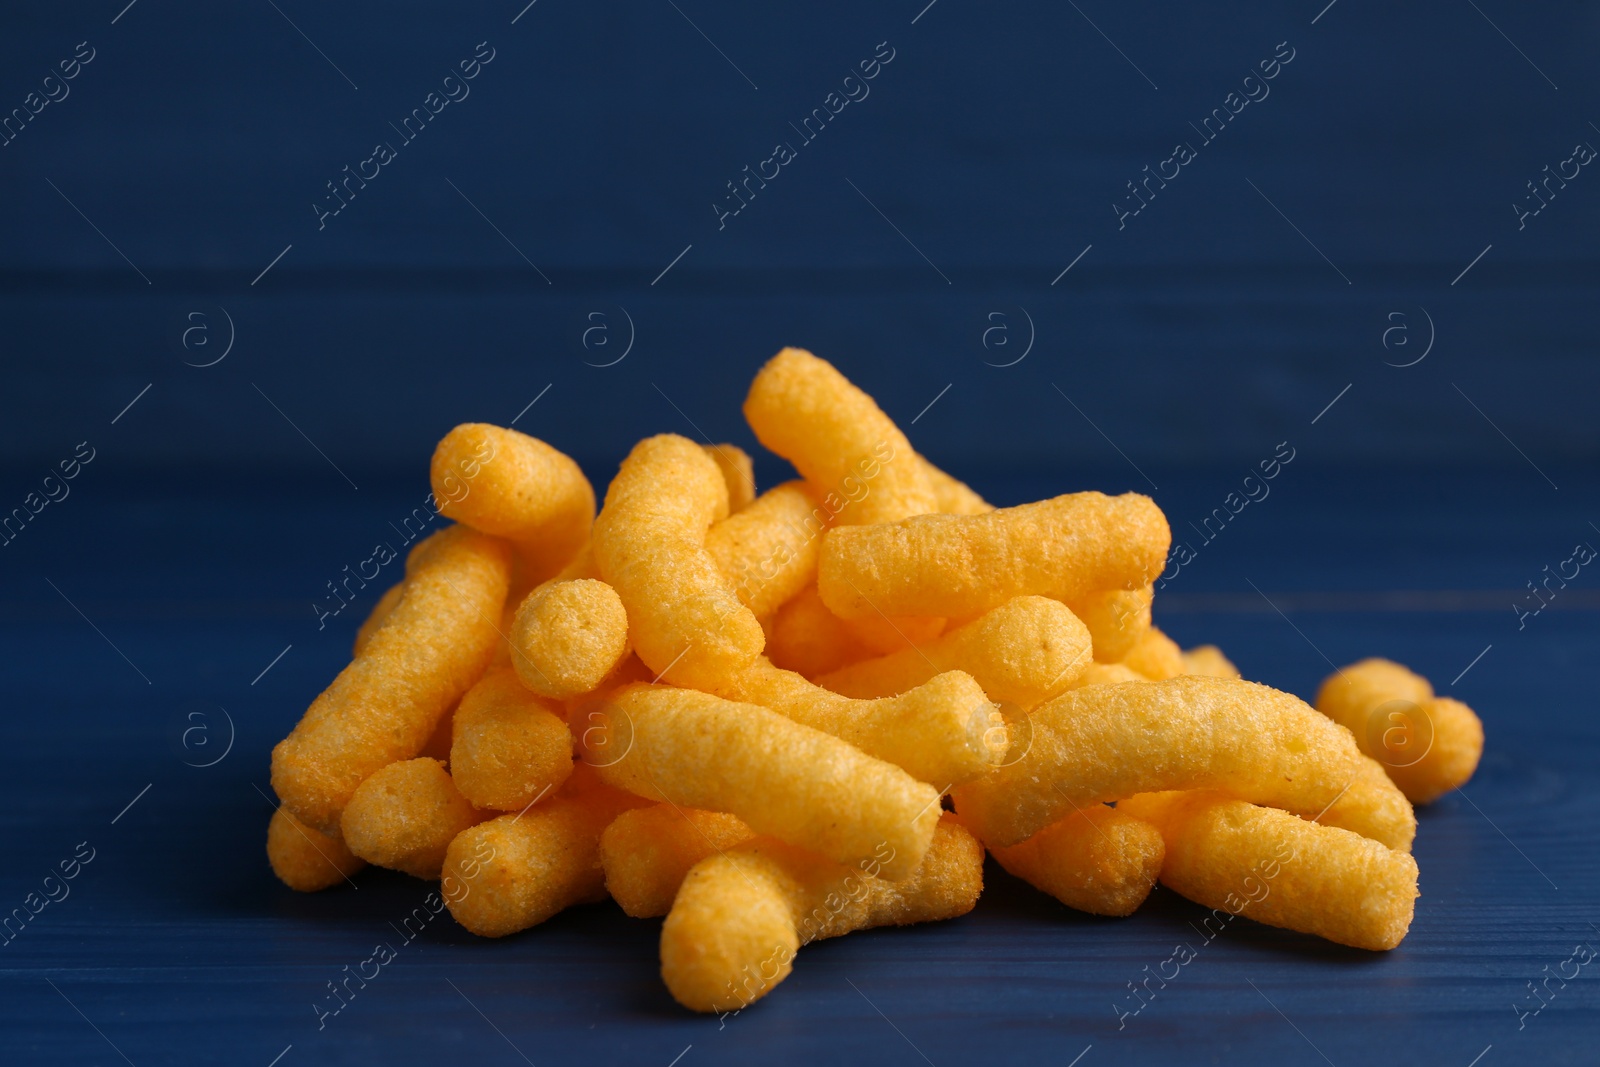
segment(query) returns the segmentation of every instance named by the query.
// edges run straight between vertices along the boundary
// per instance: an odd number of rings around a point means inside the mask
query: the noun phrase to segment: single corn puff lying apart
[[[790,974],[798,947],[811,941],[878,926],[901,925],[954,918],[971,911],[982,889],[982,847],[960,824],[948,818],[939,824],[930,847],[912,874],[898,883],[872,876],[870,858],[860,868],[837,864],[771,838],[759,838],[699,862],[688,874],[663,925],[660,944],[662,976],[675,1000],[696,1012],[738,1011],[766,994]]]
[[[1426,804],[1466,783],[1475,771],[1483,751],[1483,725],[1475,713],[1462,702],[1435,696],[1428,680],[1389,660],[1369,659],[1339,670],[1325,680],[1315,702],[1319,710],[1351,731],[1364,752],[1375,759],[1412,802]]]

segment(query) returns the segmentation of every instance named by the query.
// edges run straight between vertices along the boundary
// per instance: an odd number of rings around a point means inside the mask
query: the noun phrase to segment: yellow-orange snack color
[[[937,512],[945,514],[979,514],[994,510],[994,506],[988,503],[984,498],[965,483],[950,475],[919,455],[919,459],[928,477],[934,493]]]
[[[1089,491],[978,515],[927,515],[871,526],[837,526],[824,535],[818,571],[818,590],[829,609],[844,619],[857,619],[876,614],[971,618],[1020,595],[1042,595],[1070,603],[1095,590],[1145,585],[1160,573],[1171,537],[1165,517],[1148,497],[1131,493],[1115,497]]]
[[[954,789],[955,808],[985,841],[1000,846],[1018,843],[1078,807],[1159,790],[1209,788],[1311,817],[1318,815],[1361,773],[1360,754],[1348,732],[1291,695],[1250,682],[1184,675],[1167,681],[1092,686],[1070,691],[1032,712],[1031,741],[1020,758],[988,776]]]
[[[1238,669],[1222,652],[1217,646],[1207,644],[1181,652],[1185,674],[1224,678],[1240,678],[1241,674]]]
[[[572,772],[573,741],[562,706],[529,691],[511,670],[491,671],[464,696],[455,714],[450,755],[450,773],[461,794],[476,808],[517,812],[556,791]]]
[[[1161,832],[1150,823],[1097,803],[1073,812],[1017,845],[989,849],[1004,869],[1074,909],[1104,916],[1129,916],[1145,901],[1159,874],[1165,850]]]
[[[454,724],[454,716],[459,703],[441,717],[433,732],[417,755],[449,763]]]
[[[1068,688],[1073,689],[1080,689],[1093,685],[1107,685],[1150,681],[1145,676],[1120,663],[1104,663],[1094,662],[1087,665],[1079,676]]]
[[[767,617],[813,581],[825,516],[804,482],[796,480],[776,486],[730,516],[713,524],[706,535],[705,548],[739,599],[759,618]]]
[[[1171,796],[1135,797],[1118,805],[1159,826],[1167,845],[1160,881],[1191,900],[1211,908],[1215,918],[1227,923],[1226,915],[1242,915],[1273,926],[1313,934],[1344,945],[1371,950],[1396,948],[1409,930],[1417,895],[1418,868],[1413,858],[1353,832],[1300,819],[1285,813],[1205,791]]]
[[[752,458],[739,446],[728,443],[721,443],[702,446],[721,472],[728,492],[728,510],[730,515],[738,512],[749,505],[756,497],[755,481]]]
[[[399,603],[404,590],[404,580],[392,586],[380,597],[367,617],[360,626],[355,637],[352,655],[358,657],[372,634],[385,622],[395,606]]]
[[[1481,757],[1484,737],[1481,720],[1463,703],[1447,698],[1436,698],[1428,681],[1397,663],[1382,659],[1368,659],[1339,670],[1324,681],[1316,700],[1317,708],[1353,733],[1364,752],[1378,761],[1411,801],[1424,805],[1470,780]]]
[[[441,718],[486,668],[493,655],[508,581],[509,549],[505,542],[458,525],[430,536],[399,602],[358,655],[313,702],[293,732],[272,750],[272,786],[281,800],[301,821],[326,833],[337,829],[341,812],[358,785],[383,766],[418,755]]]
[[[775,613],[769,626],[767,653],[775,665],[811,678],[868,657],[874,654],[823,603],[814,584],[805,587]]]
[[[456,426],[438,443],[431,462],[430,481],[442,514],[482,531],[514,541],[534,580],[542,579],[562,567],[582,545],[595,514],[594,490],[573,459],[534,437],[481,422]]]
[[[853,638],[868,650],[869,655],[884,655],[918,648],[935,639],[943,632],[947,622],[946,618],[933,616],[908,616],[890,617],[874,613],[869,616],[841,622]]]
[[[971,675],[955,670],[938,674],[898,695],[876,699],[853,699],[813,684],[799,675],[774,667],[763,658],[751,667],[731,675],[714,689],[719,696],[772,709],[790,720],[845,740],[866,754],[900,767],[917,779],[941,789],[985,774],[1004,758],[1009,738],[999,711]]]
[[[1346,791],[1315,820],[1321,824],[1343,828],[1380,842],[1393,850],[1409,852],[1413,845],[1417,824],[1412,804],[1388,776],[1380,763],[1363,754],[1359,774]]]
[[[661,929],[661,973],[671,994],[685,1007],[702,1012],[741,1010],[788,977],[798,947],[812,941],[874,927],[951,919],[969,913],[981,892],[983,849],[959,823],[942,820],[921,864],[905,881],[891,882],[872,876],[870,860],[858,868],[837,864],[770,838],[760,838],[702,861],[689,872]]]
[[[869,756],[839,738],[802,725],[764,707],[668,686],[632,685],[604,699],[605,731],[585,730],[579,739],[585,755],[607,783],[652,800],[735,814],[757,832],[772,835],[846,864],[859,862],[887,850],[881,875],[896,880],[909,876],[925,852],[939,816],[938,791],[891,764]]]
[[[366,865],[365,861],[353,855],[338,837],[324,834],[300,822],[288,811],[280,807],[270,819],[267,838],[267,853],[270,865],[279,879],[290,888],[302,892],[314,892],[342,883]]]
[[[457,834],[482,818],[461,794],[440,762],[426,757],[393,763],[367,778],[354,793],[341,818],[342,837],[351,853],[371,863],[426,879],[438,878],[446,849]]]
[[[755,377],[744,404],[744,415],[762,445],[790,461],[836,515],[839,524],[888,522],[936,511],[938,502],[926,468],[902,433],[877,404],[829,363],[801,349],[785,348],[765,364]]]
[[[737,846],[756,835],[733,814],[681,808],[664,803],[623,812],[601,833],[600,852],[608,892],[626,914],[640,919],[666,915],[687,873],[702,860]]]
[[[844,695],[869,699],[900,694],[941,672],[960,669],[971,675],[991,700],[1027,708],[1067,690],[1091,660],[1090,632],[1063,603],[1040,596],[1020,596],[921,646],[874,659],[862,661],[820,677],[817,683]]]
[[[1156,627],[1151,626],[1136,640],[1121,662],[1147,678],[1158,681],[1177,677],[1186,673],[1182,651],[1176,643]]]
[[[622,600],[611,586],[595,578],[546,582],[528,594],[516,611],[510,634],[512,653],[508,659],[524,686],[541,696],[561,700],[593,691],[629,653],[628,618]]]
[[[1154,591],[1153,586],[1145,585],[1131,590],[1117,589],[1092,591],[1071,601],[1068,605],[1088,628],[1093,638],[1094,658],[1099,662],[1111,663],[1122,660],[1151,627],[1151,609]]]
[[[453,916],[463,927],[482,937],[502,937],[534,926],[570,906],[602,900],[606,895],[599,853],[599,835],[617,815],[640,802],[619,790],[579,785],[522,813],[502,815],[464,830],[450,843],[443,866],[442,893]]]
[[[726,512],[726,487],[716,465],[691,441],[673,434],[642,439],[630,452],[608,490],[604,507],[595,523],[591,543],[600,574],[615,590],[627,610],[630,639],[640,660],[673,684],[702,685],[750,664],[762,652],[765,636],[754,614],[741,603],[704,546],[707,531],[720,512]]]

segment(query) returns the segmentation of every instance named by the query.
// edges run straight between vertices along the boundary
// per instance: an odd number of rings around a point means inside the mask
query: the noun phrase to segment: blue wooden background
[[[484,1064],[798,1062],[852,1058],[888,1063],[1593,1063],[1596,975],[1531,988],[1600,936],[1594,576],[1587,568],[1535,616],[1527,587],[1600,533],[1595,287],[1600,196],[1580,145],[1600,146],[1595,56],[1600,10],[1588,5],[1297,3],[740,5],[694,2],[317,5],[277,0],[211,5],[115,0],[0,12],[0,514],[56,497],[0,543],[0,691],[5,694],[0,912],[21,906],[61,861],[93,853],[69,888],[0,947],[0,1045],[5,1063],[331,1064],[469,1057]],[[1200,911],[1162,889],[1129,921],[1078,917],[996,870],[974,914],[933,928],[873,932],[807,948],[781,991],[723,1025],[678,1011],[656,977],[655,927],[597,905],[502,942],[479,942],[442,918],[321,1031],[311,1006],[422,898],[423,884],[377,871],[315,898],[284,891],[263,862],[268,750],[347,658],[354,611],[318,631],[312,601],[424,496],[431,443],[461,420],[511,421],[575,454],[602,487],[633,439],[664,430],[754,445],[737,408],[756,365],[785,343],[811,346],[873,392],[929,455],[1003,504],[1086,487],[1152,492],[1181,538],[1285,441],[1296,460],[1174,579],[1157,601],[1157,621],[1186,644],[1215,640],[1253,677],[1309,696],[1333,663],[1381,653],[1405,661],[1483,714],[1490,747],[1476,780],[1421,814],[1418,920],[1402,948],[1378,958],[1239,923],[1119,1030],[1127,986],[1170,955]],[[728,187],[782,143],[795,154],[734,216]],[[381,143],[397,150],[334,216],[328,187]],[[796,128],[834,92],[856,95],[810,141]],[[1194,152],[1175,178],[1131,193],[1182,141]],[[455,95],[412,136],[393,129],[432,93]],[[1211,139],[1197,128],[1214,109],[1239,110]]]

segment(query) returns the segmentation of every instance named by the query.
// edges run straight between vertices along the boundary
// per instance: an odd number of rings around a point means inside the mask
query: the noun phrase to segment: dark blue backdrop
[[[1586,570],[1534,616],[1528,586],[1599,533],[1596,326],[1596,7],[1492,2],[986,6],[958,0],[753,7],[705,2],[318,5],[268,0],[226,6],[114,0],[0,14],[0,514],[39,509],[0,534],[0,687],[8,694],[0,910],[18,906],[82,840],[96,853],[71,890],[0,948],[0,1041],[26,1063],[337,1063],[459,1055],[506,1063],[779,1060],[1183,1062],[1588,1062],[1596,1001],[1587,972],[1536,1001],[1529,988],[1598,931],[1592,666],[1598,596]],[[925,452],[1003,504],[1083,487],[1150,491],[1199,553],[1158,600],[1158,621],[1185,643],[1218,640],[1251,676],[1308,695],[1333,662],[1389,653],[1483,713],[1491,745],[1478,780],[1422,815],[1418,925],[1402,949],[1376,960],[1255,927],[1208,948],[1204,965],[1120,1031],[1111,1005],[1197,913],[1164,891],[1126,923],[1076,918],[996,871],[978,913],[938,929],[876,933],[808,949],[782,992],[720,1030],[673,1008],[654,975],[653,927],[590,908],[503,943],[432,929],[403,967],[320,1033],[308,1005],[420,895],[417,882],[368,874],[359,889],[297,899],[271,880],[262,859],[267,750],[342,663],[355,618],[317,629],[311,602],[424,494],[431,443],[461,420],[511,421],[577,456],[602,488],[633,439],[664,430],[754,445],[737,408],[758,363],[787,343],[813,348],[871,391]],[[1296,452],[1271,494],[1208,543],[1196,524],[1283,441]]]

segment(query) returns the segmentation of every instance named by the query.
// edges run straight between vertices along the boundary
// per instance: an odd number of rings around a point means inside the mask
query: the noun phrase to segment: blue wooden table
[[[265,865],[269,749],[347,658],[353,617],[319,630],[308,604],[325,579],[414,495],[419,485],[371,485],[342,496],[284,483],[110,486],[65,503],[29,559],[0,583],[7,773],[0,788],[0,899],[6,908],[41,907],[0,949],[0,1060],[33,1064],[359,1064],[469,1060],[481,1064],[925,1063],[1186,1064],[1594,1063],[1600,974],[1571,960],[1600,946],[1598,755],[1592,676],[1600,618],[1587,572],[1519,630],[1514,591],[1589,539],[1593,475],[1556,470],[1557,493],[1525,467],[1460,473],[1304,467],[1214,542],[1157,598],[1157,620],[1184,644],[1217,641],[1250,676],[1307,695],[1334,663],[1381,653],[1411,664],[1483,715],[1488,753],[1471,785],[1419,813],[1421,893],[1411,934],[1397,951],[1376,956],[1238,920],[1209,942],[1196,929],[1202,909],[1162,889],[1125,921],[1077,915],[991,866],[978,909],[958,922],[859,934],[805,948],[779,991],[722,1021],[679,1010],[657,977],[657,922],[628,919],[609,903],[576,909],[524,934],[493,941],[471,937],[444,914],[408,941],[399,928],[430,887],[394,873],[368,869],[349,886],[306,896],[282,888]],[[1149,470],[1176,530],[1228,490],[1231,470]],[[1128,469],[974,480],[1001,503],[1089,485],[1122,489]],[[330,988],[382,943],[397,957],[334,1014]],[[1139,1011],[1130,991],[1182,944],[1196,956]]]

